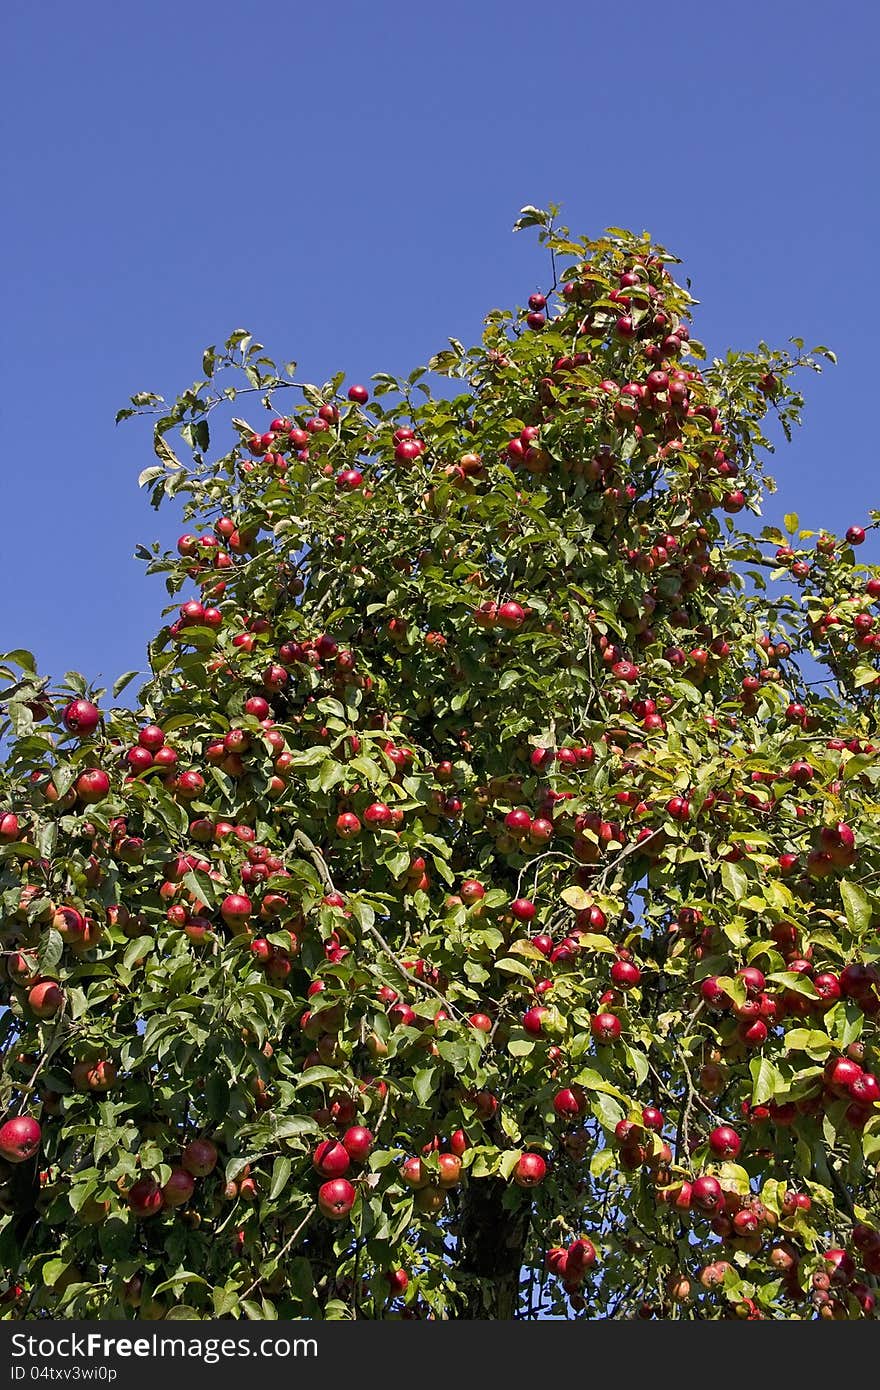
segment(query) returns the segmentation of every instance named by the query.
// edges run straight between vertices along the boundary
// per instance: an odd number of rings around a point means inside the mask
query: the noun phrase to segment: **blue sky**
[[[545,264],[532,237],[509,232],[520,206],[558,201],[572,230],[594,234],[611,225],[647,229],[683,259],[700,301],[698,334],[714,352],[799,335],[837,350],[840,366],[808,382],[807,426],[774,465],[781,490],[768,515],[797,510],[803,522],[843,529],[880,502],[875,459],[878,180],[877,8],[864,3],[703,3],[545,6],[514,0],[305,4],[150,0],[149,4],[7,0],[0,34],[6,115],[0,165],[7,194],[2,395],[5,458],[0,479],[4,592],[0,649],[30,646],[43,670],[57,676],[73,666],[95,680],[140,667],[166,595],[131,556],[137,542],[173,541],[180,529],[172,515],[151,512],[135,478],[152,457],[146,425],[113,425],[114,412],[139,388],[171,395],[197,377],[201,349],[239,325],[249,327],[279,360],[298,359],[302,378],[321,381],[340,368],[359,381],[378,370],[408,372],[453,336],[472,342],[489,307],[522,302],[545,280]],[[875,541],[861,555],[880,559]]]

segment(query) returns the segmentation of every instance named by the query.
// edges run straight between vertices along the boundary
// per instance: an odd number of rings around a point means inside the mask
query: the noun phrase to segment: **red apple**
[[[133,1215],[138,1219],[145,1219],[158,1214],[163,1209],[164,1201],[162,1191],[154,1179],[149,1176],[141,1179],[133,1185],[128,1194],[128,1205]]]
[[[621,1035],[622,1027],[619,1019],[615,1014],[604,1012],[593,1016],[591,1020],[591,1031],[595,1039],[601,1043],[609,1043],[617,1040]]]
[[[691,1186],[690,1196],[692,1204],[697,1205],[703,1212],[714,1213],[720,1211],[723,1205],[723,1192],[720,1184],[714,1176],[706,1174],[698,1177]]]
[[[374,1137],[370,1130],[362,1126],[351,1126],[343,1135],[341,1142],[353,1162],[364,1163],[369,1156],[374,1142]]]
[[[219,1158],[217,1149],[213,1142],[207,1139],[200,1139],[196,1138],[188,1143],[182,1152],[182,1166],[194,1177],[203,1178],[209,1176],[216,1166]]]
[[[64,994],[56,982],[49,980],[44,980],[32,986],[28,993],[28,1007],[37,1018],[48,1019],[59,1013],[64,1003]]]
[[[344,1178],[338,1177],[322,1184],[318,1192],[318,1203],[321,1213],[330,1220],[339,1221],[346,1218],[354,1205],[356,1195],[356,1191],[352,1184]]]
[[[710,1149],[716,1157],[724,1159],[735,1159],[741,1150],[741,1141],[735,1130],[731,1126],[721,1125],[712,1130],[708,1140]]]
[[[68,730],[80,737],[85,737],[94,732],[101,720],[100,710],[90,701],[83,699],[77,699],[69,703],[65,708],[62,714],[63,723]]]
[[[540,1184],[546,1175],[547,1169],[546,1161],[539,1153],[527,1152],[521,1155],[513,1172],[513,1182],[520,1187],[532,1188]]]
[[[174,1167],[168,1180],[162,1188],[160,1193],[166,1207],[175,1207],[185,1204],[191,1197],[195,1189],[195,1182],[193,1176],[183,1167]]]
[[[409,1277],[407,1271],[401,1268],[401,1269],[386,1271],[384,1276],[389,1288],[389,1297],[397,1297],[404,1293],[408,1286],[409,1282]]]
[[[77,795],[84,804],[96,804],[105,798],[110,790],[110,780],[107,774],[102,769],[91,768],[84,771],[76,780],[75,787]]]
[[[247,921],[252,911],[252,902],[247,896],[240,894],[228,894],[221,903],[221,915],[228,926],[233,927],[243,926]]]
[[[38,1122],[29,1116],[20,1116],[6,1121],[0,1128],[0,1156],[7,1161],[14,1164],[25,1162],[34,1157],[40,1148],[41,1140],[41,1128]]]
[[[336,1140],[325,1140],[318,1143],[313,1153],[312,1162],[315,1169],[322,1175],[329,1178],[340,1178],[349,1170],[351,1158],[346,1148]]]

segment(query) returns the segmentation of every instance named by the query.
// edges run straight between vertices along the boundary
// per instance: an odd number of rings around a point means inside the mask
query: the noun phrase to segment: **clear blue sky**
[[[322,380],[343,367],[357,381],[377,370],[408,371],[453,336],[473,342],[486,309],[524,300],[544,280],[544,263],[531,236],[509,232],[520,205],[558,201],[572,229],[596,234],[610,224],[648,230],[684,259],[700,300],[699,335],[714,351],[799,335],[837,350],[841,364],[809,384],[806,429],[776,463],[783,509],[840,530],[878,503],[877,430],[878,10],[865,0],[708,3],[550,6],[517,0],[302,3],[162,0],[136,5],[107,0],[6,0],[1,37],[5,118],[0,158],[6,199],[0,570],[3,580],[0,650],[27,645],[54,676],[73,666],[106,681],[144,661],[166,593],[131,556],[136,542],[178,535],[174,516],[151,512],[135,478],[152,457],[146,425],[113,425],[114,410],[139,388],[173,394],[197,376],[201,348],[242,324],[280,359],[297,358],[304,379]]]

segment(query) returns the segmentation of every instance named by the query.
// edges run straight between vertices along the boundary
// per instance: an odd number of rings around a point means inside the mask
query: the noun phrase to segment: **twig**
[[[303,1220],[278,1253],[276,1260],[277,1264],[288,1251],[302,1232],[315,1213],[316,1207],[312,1206]],[[261,1278],[259,1276],[241,1296],[242,1300],[247,1299],[251,1293],[253,1293],[261,1282]]]
[[[376,940],[384,952],[398,970],[403,978],[410,984],[419,987],[439,999],[443,1005],[459,1015],[460,1020],[466,1016],[459,1010],[436,988],[407,969],[372,922],[364,927]]]
[[[52,1036],[47,1043],[27,1084],[22,1087],[23,1094],[18,1109],[18,1114],[22,1113],[29,1101],[29,1097],[33,1095],[36,1080],[49,1058],[53,1054],[63,1020],[63,1018],[56,1023]]]
[[[305,832],[296,828],[288,849],[299,847],[305,850],[317,868],[322,881],[322,885],[327,892],[336,892],[335,886],[326,861],[323,855],[319,849]]]
[[[374,923],[361,923],[362,927],[374,937],[387,957],[391,960],[403,978],[411,985],[415,985],[440,1000],[442,1004],[464,1019],[464,1014],[457,1010],[440,991],[407,969],[378,930]],[[337,892],[324,856],[306,833],[298,829],[294,833],[290,847],[300,847],[310,856],[318,870],[324,887],[328,892]]]
[[[597,887],[604,888],[607,877],[625,858],[641,852],[658,836],[663,833],[662,828],[657,828],[642,840],[635,840],[622,849],[620,853],[604,867],[597,880]]]

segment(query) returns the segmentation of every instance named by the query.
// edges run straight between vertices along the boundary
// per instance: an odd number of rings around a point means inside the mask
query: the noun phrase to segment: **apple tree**
[[[204,353],[201,378],[172,402],[141,392],[121,414],[151,416],[156,459],[139,478],[154,503],[182,503],[185,529],[173,554],[140,547],[149,572],[163,575],[171,605],[149,650],[150,674],[132,707],[79,675],[47,681],[23,650],[0,658],[4,751],[0,782],[0,918],[3,954],[0,1305],[6,1318],[870,1318],[880,1269],[880,940],[879,571],[859,558],[876,511],[839,538],[787,516],[785,534],[759,521],[768,451],[800,422],[799,374],[832,354],[800,343],[711,357],[691,333],[693,304],[666,249],[622,230],[577,241],[549,213],[527,207],[516,226],[536,228],[552,284],[521,309],[489,313],[479,346],[450,345],[402,381],[377,373],[370,386],[302,383],[242,330]]]

